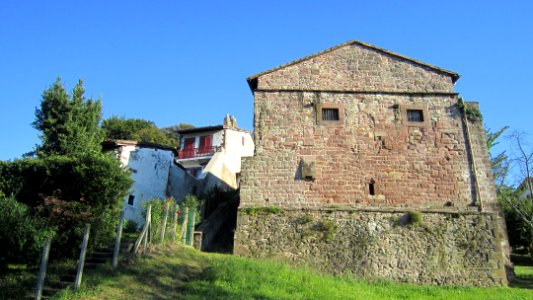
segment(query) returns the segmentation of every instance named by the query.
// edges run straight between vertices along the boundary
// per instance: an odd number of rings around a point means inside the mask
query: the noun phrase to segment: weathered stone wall
[[[422,66],[413,62],[369,47],[354,44],[344,46],[325,53],[261,76],[258,81],[258,89],[279,90],[332,90],[357,91],[422,92],[453,92],[453,82],[451,77],[436,70]]]
[[[407,212],[389,210],[369,211],[337,209],[303,210],[273,210],[269,213],[267,209],[240,209],[238,219],[238,229],[234,253],[251,257],[268,257],[297,264],[307,264],[322,271],[339,274],[350,274],[369,279],[384,279],[420,283],[489,286],[506,284],[506,274],[500,244],[501,238],[497,235],[496,215],[492,213],[444,212],[420,212],[420,221],[410,220]]]
[[[274,205],[298,207],[314,207],[335,204],[348,204],[361,207],[376,206],[401,206],[435,208],[450,206],[454,209],[464,209],[472,203],[472,186],[462,119],[455,96],[334,93],[328,92],[275,92],[255,91],[255,128],[256,156],[245,163],[241,181],[241,207]],[[343,121],[335,124],[317,124],[316,107],[324,102],[343,105]],[[418,126],[406,125],[401,112],[404,107],[424,107],[426,121]],[[314,162],[316,166],[316,177],[313,181],[301,178],[301,160]],[[369,184],[372,179],[375,183],[375,195],[369,195]]]

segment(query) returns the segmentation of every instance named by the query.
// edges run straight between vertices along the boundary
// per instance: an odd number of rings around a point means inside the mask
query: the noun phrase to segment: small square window
[[[325,121],[338,121],[340,120],[339,115],[339,109],[337,108],[322,108],[322,120]]]
[[[129,195],[128,200],[128,205],[129,205],[133,206],[135,197],[134,195]]]
[[[343,104],[339,103],[318,103],[316,107],[317,120],[317,124],[322,125],[342,125],[344,122],[344,108]]]
[[[413,109],[407,109],[407,120],[410,122],[424,122],[423,110]]]

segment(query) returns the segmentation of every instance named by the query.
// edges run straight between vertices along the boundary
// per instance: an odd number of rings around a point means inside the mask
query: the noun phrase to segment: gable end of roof
[[[391,56],[398,58],[402,60],[407,61],[432,70],[442,73],[451,77],[454,84],[460,77],[460,74],[444,69],[443,69],[403,55],[363,42],[355,40],[350,40],[338,45],[310,55],[273,68],[251,76],[246,79],[252,91],[257,88],[257,79],[262,76],[276,71],[302,62],[319,56],[349,45],[357,45]]]

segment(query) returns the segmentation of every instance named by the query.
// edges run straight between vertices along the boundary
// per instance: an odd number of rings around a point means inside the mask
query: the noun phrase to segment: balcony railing
[[[212,156],[217,150],[217,146],[212,146],[214,147],[195,148],[191,149],[185,149],[179,150],[178,155],[178,159],[193,158],[197,157]]]

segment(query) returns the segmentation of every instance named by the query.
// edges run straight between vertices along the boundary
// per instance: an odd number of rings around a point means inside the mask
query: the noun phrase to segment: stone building
[[[458,74],[358,41],[350,41],[335,47],[249,77],[248,82],[254,96],[254,128],[255,156],[244,161],[241,182],[241,200],[238,215],[234,250],[235,254],[256,257],[269,257],[313,266],[328,272],[350,274],[367,278],[384,278],[402,281],[472,285],[507,285],[506,273],[511,272],[505,226],[500,208],[496,200],[487,148],[481,122],[476,119],[477,103],[464,103],[453,90]]]

